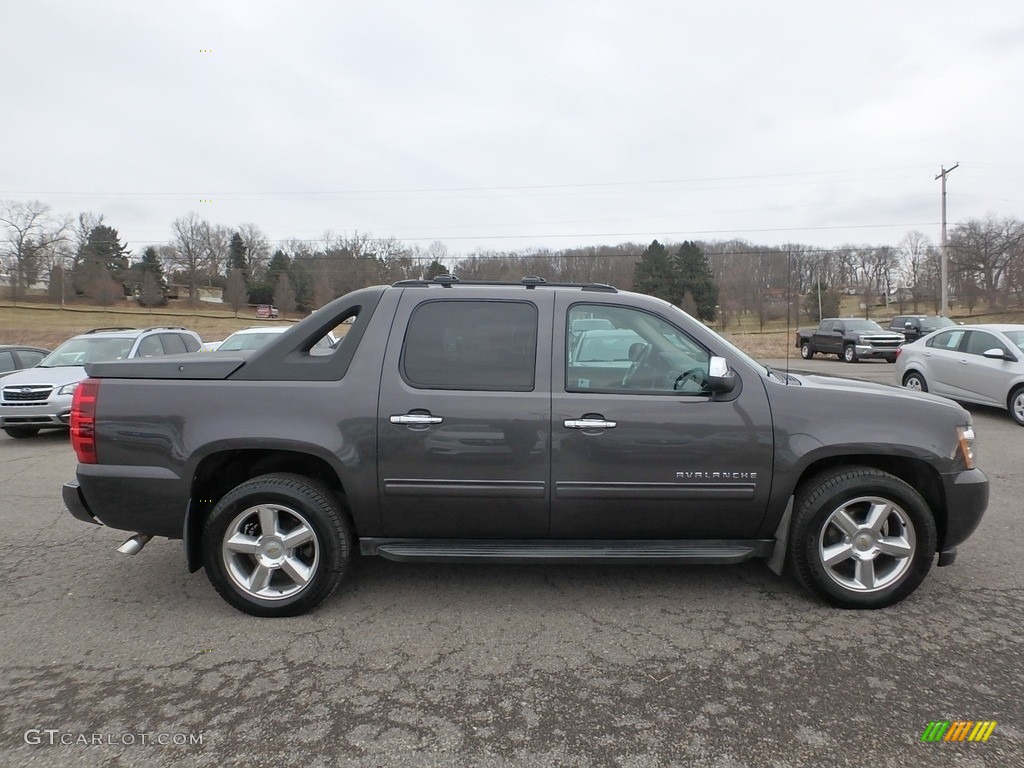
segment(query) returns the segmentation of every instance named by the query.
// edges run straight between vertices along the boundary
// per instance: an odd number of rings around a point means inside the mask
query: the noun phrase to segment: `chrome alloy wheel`
[[[818,556],[829,578],[845,589],[863,593],[879,591],[897,582],[910,568],[916,548],[915,529],[907,513],[891,500],[874,496],[863,496],[848,501],[831,513],[821,528],[818,540]]]
[[[1024,388],[1017,390],[1012,397],[1011,404],[1011,414],[1018,423],[1024,425]]]
[[[906,378],[904,385],[905,388],[914,391],[921,392],[925,391],[920,378],[914,374]]]
[[[221,553],[225,569],[234,585],[246,595],[265,600],[278,600],[288,598],[303,590],[315,576],[320,560],[320,546],[313,528],[303,515],[291,508],[275,504],[261,504],[244,510],[231,521],[222,539]]]

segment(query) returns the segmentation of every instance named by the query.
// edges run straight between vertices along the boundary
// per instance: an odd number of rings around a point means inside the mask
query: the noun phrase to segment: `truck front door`
[[[519,290],[505,299],[448,298],[454,292],[409,288],[403,293],[385,354],[378,409],[378,487],[385,535],[399,537],[464,538],[544,538],[549,532],[551,315],[554,297],[548,292]]]
[[[632,307],[579,300],[579,295],[563,294],[557,297],[555,315],[564,333],[556,333],[552,386],[552,538],[753,538],[764,515],[771,486],[773,439],[770,411],[763,382],[751,372],[735,398],[717,401],[701,389],[713,350],[709,350],[663,316]],[[613,327],[601,333],[605,345],[571,344],[573,321],[606,318]]]

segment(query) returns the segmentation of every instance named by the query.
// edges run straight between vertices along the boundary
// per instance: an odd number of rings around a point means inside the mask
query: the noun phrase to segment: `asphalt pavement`
[[[363,558],[338,594],[311,616],[267,621],[240,614],[218,598],[202,573],[187,574],[179,541],[155,540],[134,558],[114,551],[127,534],[74,521],[61,505],[60,485],[74,474],[75,460],[63,433],[16,441],[0,433],[0,519],[3,525],[0,655],[4,695],[0,700],[0,766],[278,766],[752,766],[1024,766],[1024,644],[1020,612],[1024,600],[1021,451],[1024,434],[1002,411],[975,409],[980,464],[993,481],[989,512],[952,567],[932,570],[922,587],[900,605],[874,612],[842,611],[822,604],[759,563],[706,567],[404,564]],[[921,742],[930,721],[997,721],[987,743]],[[808,365],[891,376],[891,364],[849,365],[821,360]]]

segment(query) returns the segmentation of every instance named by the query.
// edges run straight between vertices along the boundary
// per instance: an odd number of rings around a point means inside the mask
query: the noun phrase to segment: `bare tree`
[[[237,229],[246,247],[247,258],[248,262],[247,267],[249,276],[254,279],[261,279],[271,256],[271,249],[269,240],[256,224],[250,223],[243,223]]]
[[[208,223],[192,211],[187,216],[176,218],[172,225],[173,241],[164,253],[169,261],[171,268],[181,274],[188,289],[190,305],[194,307],[198,301],[198,287],[207,269],[208,264],[207,253],[208,236],[207,238]]]
[[[977,285],[983,293],[990,309],[1000,306],[1001,290],[1004,286],[1007,272],[1015,258],[1020,258],[1024,236],[1024,224],[1015,218],[999,218],[991,216],[983,220],[971,219],[957,225],[950,234],[951,261],[956,271],[964,274],[960,281],[965,287]]]
[[[92,276],[92,283],[89,287],[89,293],[97,304],[106,307],[124,298],[124,290],[122,284],[117,282],[106,268],[101,268]]]
[[[227,304],[233,308],[236,318],[241,307],[247,303],[248,290],[246,284],[243,269],[234,268],[229,271],[226,282],[224,294],[224,299]]]
[[[205,270],[208,284],[212,284],[213,278],[227,274],[227,265],[230,252],[230,243],[233,231],[220,225],[213,225],[205,222],[201,230],[205,252]]]
[[[904,283],[910,291],[913,303],[913,312],[918,312],[918,304],[934,293],[936,287],[931,281],[931,276],[929,268],[929,258],[933,249],[928,238],[916,230],[908,233],[900,242],[897,247],[901,275]]]
[[[296,308],[296,296],[295,291],[287,274],[281,273],[278,278],[277,286],[275,287],[273,295],[273,303],[282,313],[289,312],[294,312]]]
[[[52,269],[54,256],[59,253],[59,248],[67,239],[70,222],[54,215],[49,206],[37,201],[25,203],[10,201],[0,202],[0,228],[3,232],[3,240],[0,244],[0,257],[10,277],[11,297],[15,301],[23,297],[25,289],[37,280],[41,269]]]

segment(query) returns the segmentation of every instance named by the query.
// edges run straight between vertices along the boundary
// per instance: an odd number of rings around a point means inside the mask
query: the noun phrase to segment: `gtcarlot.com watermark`
[[[40,745],[51,746],[81,746],[85,747],[102,746],[195,746],[204,744],[205,733],[131,732],[98,732],[88,733],[63,731],[59,729],[27,729],[23,736],[25,744],[36,746]]]

